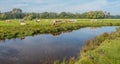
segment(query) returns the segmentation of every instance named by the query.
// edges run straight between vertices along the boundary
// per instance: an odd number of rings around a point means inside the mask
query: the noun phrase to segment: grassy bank
[[[36,23],[33,19],[33,21],[24,21],[28,24],[27,25],[21,26],[19,22],[19,20],[12,20],[12,22],[8,23],[5,22],[5,20],[1,20],[0,23],[0,39],[4,39],[8,38],[8,39],[12,38],[21,37],[32,35],[44,33],[56,33],[64,31],[73,30],[78,29],[82,27],[95,26],[119,26],[120,24],[120,20],[118,19],[103,19],[105,20],[100,19],[96,22],[89,22],[92,20],[88,19],[77,19],[77,22],[75,23],[65,23],[65,22],[57,24],[58,25],[52,25],[52,21],[55,19],[48,19],[50,20],[42,19],[40,23]],[[60,20],[65,20],[63,19],[62,19]]]
[[[120,64],[120,28],[118,28],[116,32],[110,33],[112,34],[105,33],[101,35],[96,37],[94,40],[90,40],[86,42],[86,43],[83,47],[80,53],[80,56],[78,56],[78,59],[71,59],[68,61],[64,61],[61,63],[60,63],[57,61],[56,60],[55,64]]]
[[[81,59],[74,63],[79,64],[120,64],[120,54],[119,56],[120,52],[120,38],[115,38],[117,39],[110,40],[108,39],[102,42],[102,43],[99,47],[94,50],[90,51],[85,52],[87,53],[82,53],[81,55]]]

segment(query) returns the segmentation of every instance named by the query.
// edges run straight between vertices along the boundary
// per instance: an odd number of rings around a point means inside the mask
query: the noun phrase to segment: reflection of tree
[[[2,38],[0,35],[0,41],[3,40],[5,40],[5,38]]]
[[[74,30],[70,30],[63,32],[64,33],[69,33],[73,31]]]
[[[0,38],[0,43],[5,43],[5,40],[1,40]]]

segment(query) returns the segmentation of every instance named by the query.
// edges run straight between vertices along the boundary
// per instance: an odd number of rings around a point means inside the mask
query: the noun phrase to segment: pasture
[[[105,26],[119,26],[120,24],[120,19],[99,19],[95,22],[91,22],[91,19],[79,19],[75,20],[78,22],[69,22],[71,23],[62,22],[58,23],[55,25],[52,24],[54,19],[44,19],[40,20],[40,22],[38,23],[34,21],[36,20],[30,20],[32,21],[26,20],[25,21],[26,25],[20,25],[20,24],[19,20],[15,19],[17,20],[11,20],[11,22],[7,22],[4,20],[0,20],[0,39],[4,39],[6,38],[10,39],[11,38],[22,37],[32,35],[44,33],[56,33],[70,30],[74,30],[78,29],[82,27],[90,27]],[[60,19],[58,20],[64,21],[67,19]]]

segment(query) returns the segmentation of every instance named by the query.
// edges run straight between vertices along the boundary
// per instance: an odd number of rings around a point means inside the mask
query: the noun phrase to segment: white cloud
[[[84,12],[92,10],[104,10],[112,12],[113,12],[117,11],[113,9],[116,9],[114,8],[119,9],[120,5],[120,3],[119,5],[120,1],[119,0],[113,1],[112,2],[109,0],[15,0],[17,1],[13,0],[8,0],[4,1],[6,0],[1,0],[0,3],[0,10],[7,11],[13,8],[20,8],[24,10],[22,11],[29,12],[42,12],[46,11],[51,12],[60,12],[64,11],[71,12]]]

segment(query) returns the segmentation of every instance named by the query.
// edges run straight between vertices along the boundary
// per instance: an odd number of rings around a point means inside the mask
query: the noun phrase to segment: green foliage
[[[91,11],[86,13],[86,17],[92,19],[101,19],[105,18],[105,13],[102,11]]]
[[[6,14],[0,14],[0,18],[1,20],[5,20],[7,18]]]
[[[0,18],[1,20],[10,19],[23,19],[23,18],[27,20],[38,19],[53,19],[58,18],[56,19],[63,18],[61,19],[67,18],[65,19],[70,18],[85,18],[94,19],[98,19],[109,18],[114,17],[116,16],[111,16],[109,12],[97,11],[92,11],[83,13],[79,14],[81,13],[77,13],[63,12],[59,13],[51,12],[35,13],[23,13],[21,9],[17,8],[13,8],[15,9],[12,9],[12,11],[5,12],[1,13],[0,11]]]
[[[26,20],[33,20],[33,15],[27,15],[23,18]]]

